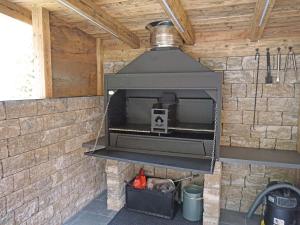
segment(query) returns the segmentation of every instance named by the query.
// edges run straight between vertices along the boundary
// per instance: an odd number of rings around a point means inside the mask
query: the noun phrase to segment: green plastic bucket
[[[203,214],[203,187],[196,185],[188,185],[183,188],[183,216],[186,220],[194,222],[202,220]]]

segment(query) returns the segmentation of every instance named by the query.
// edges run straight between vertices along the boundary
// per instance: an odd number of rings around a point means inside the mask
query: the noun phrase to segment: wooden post
[[[300,130],[299,125],[300,127],[300,122],[298,122],[298,131],[297,144],[296,143],[298,153],[300,154],[300,136],[299,138],[300,135],[299,134]],[[300,116],[299,115],[298,120],[300,120]]]
[[[35,53],[34,59],[35,61],[35,68],[37,72],[43,79],[45,84],[44,89],[45,97],[53,97],[52,76],[51,53],[51,47],[50,28],[49,15],[49,11],[44,8],[37,6],[33,6],[32,11],[32,19],[33,37],[33,41]]]
[[[104,94],[104,75],[103,62],[104,54],[103,41],[99,38],[97,38],[96,41],[96,47],[97,65],[97,95],[103,96]]]
[[[296,143],[298,153],[300,154],[300,111],[299,109],[298,116],[298,125],[297,140],[297,145]],[[300,170],[299,172],[299,177],[300,175]]]
[[[297,133],[297,137],[296,141],[297,141],[296,145],[296,149],[299,154],[300,154],[300,108],[299,106],[298,115],[298,122],[297,126],[298,124]],[[296,82],[295,85],[295,98],[296,98],[299,105],[300,105],[300,91],[299,93],[300,87],[300,83]],[[300,169],[299,171],[299,177],[300,179]],[[299,184],[300,184],[300,180],[299,179]]]

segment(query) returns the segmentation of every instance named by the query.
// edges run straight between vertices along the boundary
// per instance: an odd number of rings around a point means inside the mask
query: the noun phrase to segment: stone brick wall
[[[18,224],[27,225],[57,225],[61,224],[78,211],[97,195],[106,188],[105,173],[105,161],[84,156],[84,149],[81,147],[82,143],[93,139],[98,128],[102,110],[102,97],[77,97],[75,98],[67,98],[0,102],[0,225]]]
[[[107,160],[106,165],[107,187],[107,207],[108,209],[117,211],[119,210],[124,206],[125,202],[125,188],[126,182],[128,182],[135,176],[134,169],[134,164],[132,163],[123,162],[114,160]]]
[[[285,73],[282,69],[280,72],[280,83],[275,83],[277,71],[272,69],[273,84],[265,84],[266,68],[266,57],[262,56],[260,62],[260,69],[258,77],[258,92],[256,118],[256,124],[253,128],[254,103],[256,68],[257,64],[253,56],[247,56],[245,57],[209,58],[200,59],[201,62],[213,70],[222,71],[224,80],[223,84],[222,95],[223,99],[221,145],[230,146],[234,146],[289,150],[296,150],[298,116],[300,101],[300,88],[299,84],[295,83],[297,76],[300,80],[299,74],[290,69]],[[232,210],[245,212],[249,209],[257,194],[264,189],[269,182],[273,180],[286,181],[296,184],[299,180],[300,171],[291,169],[275,168],[254,165],[240,164],[223,164],[222,177],[221,207]],[[274,69],[278,66],[273,62],[272,64]],[[297,55],[297,62],[300,63],[300,57]],[[262,212],[261,208],[257,210],[258,214]],[[282,59],[286,59],[284,55]],[[280,68],[284,68],[283,64]]]
[[[272,71],[274,84],[265,84],[266,69],[265,56],[261,56],[260,71],[258,77],[258,92],[256,118],[256,124],[253,129],[254,103],[256,73],[256,62],[252,56],[246,57],[234,57],[211,59],[201,59],[200,61],[211,68],[215,70],[223,71],[224,77],[223,89],[222,132],[222,145],[250,147],[274,149],[291,150],[296,150],[297,127],[297,123],[299,107],[299,85],[295,83],[295,76],[299,77],[299,71],[296,75],[293,69],[289,69],[285,75],[283,70],[280,71],[280,83],[275,83],[277,70]],[[300,61],[300,57],[297,57],[299,65]],[[282,64],[281,68],[285,68]]]
[[[204,177],[204,188],[203,199],[204,203],[203,208],[204,208],[203,217],[203,224],[208,225],[218,225],[219,223],[220,216],[221,202],[221,189],[222,163],[218,162],[216,162],[213,174],[205,174]]]
[[[257,195],[265,188],[270,181],[284,181],[289,182],[296,185],[300,184],[299,170],[292,169],[276,168],[263,166],[243,164],[223,164],[222,177],[222,182],[221,207],[232,210],[237,211],[247,212],[249,208],[255,199]],[[258,214],[262,213],[262,209],[260,207],[257,211]]]

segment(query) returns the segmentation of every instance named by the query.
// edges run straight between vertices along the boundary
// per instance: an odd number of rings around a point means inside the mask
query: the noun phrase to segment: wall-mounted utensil
[[[282,49],[278,48],[277,49],[277,73],[276,82],[279,83],[280,79],[280,74],[281,60],[281,55],[280,50]]]
[[[290,64],[292,63],[293,68],[295,72],[295,78],[297,81],[297,70],[296,57],[294,52],[291,46],[289,47],[289,51],[286,57],[284,72],[284,82],[285,80],[286,73],[288,69]]]
[[[253,129],[255,129],[256,119],[256,111],[257,101],[258,85],[258,78],[259,72],[260,56],[259,49],[257,48],[256,50],[255,59],[257,62],[256,78],[255,85],[255,92],[254,103],[254,107],[253,124]]]
[[[297,71],[296,58],[294,51],[293,52],[292,47],[290,47],[290,49],[291,59],[293,63],[293,67],[295,72]]]
[[[267,53],[267,71],[266,82],[267,84],[271,84],[272,83],[271,68],[271,60],[270,60],[271,58],[269,48],[266,49]]]

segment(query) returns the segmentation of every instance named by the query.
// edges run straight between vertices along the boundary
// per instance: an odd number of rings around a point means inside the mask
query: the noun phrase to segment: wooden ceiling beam
[[[249,37],[251,41],[256,41],[261,39],[263,35],[266,24],[267,24],[273,8],[275,4],[276,0],[257,0],[254,14],[251,26],[251,31],[250,29]]]
[[[99,10],[99,8],[96,4],[89,0],[56,0],[59,2],[74,12],[75,12],[86,19],[92,24],[106,31],[126,43],[133,48],[140,48],[140,41],[138,37],[132,32],[114,18],[102,10]]]
[[[186,44],[193,45],[195,42],[195,34],[193,28],[189,19],[184,9],[181,4],[180,0],[159,0],[164,10],[169,17],[172,21],[174,25],[184,40]]]
[[[0,3],[0,13],[4,14],[13,18],[17,19],[26,23],[31,24],[32,22],[32,20],[31,11],[20,6],[16,4],[6,0],[1,0]]]

